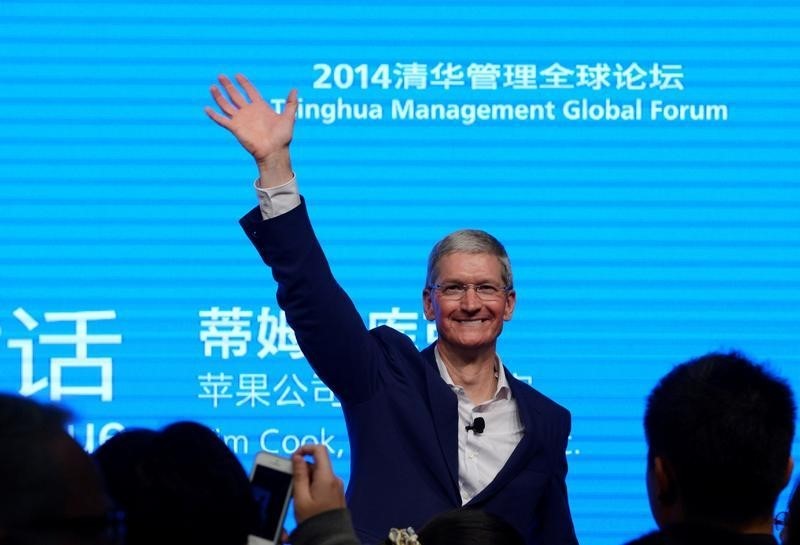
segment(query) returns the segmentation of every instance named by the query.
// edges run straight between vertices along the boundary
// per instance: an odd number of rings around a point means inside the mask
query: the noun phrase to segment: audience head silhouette
[[[790,450],[794,435],[796,407],[791,390],[785,381],[774,376],[763,367],[750,361],[739,352],[708,354],[677,366],[661,379],[648,398],[644,420],[645,432],[649,449],[647,475],[648,490],[654,518],[660,527],[683,523],[698,524],[726,529],[738,533],[771,533],[773,513],[778,495],[788,482],[793,466]]]
[[[71,415],[59,407],[42,404],[22,396],[1,393],[0,398],[0,545],[28,544],[33,545],[82,545],[111,543],[113,536],[109,514],[109,502],[104,492],[100,476],[89,455],[64,429]]]
[[[402,530],[394,530],[386,541],[384,545],[447,545],[456,543],[460,545],[524,545],[524,540],[517,530],[503,519],[493,514],[478,509],[460,508],[441,513],[431,519],[415,534],[411,534],[408,529]]]
[[[184,543],[195,545],[244,545],[255,518],[255,503],[251,493],[248,475],[227,445],[209,428],[195,422],[180,422],[168,426],[159,431],[140,429],[124,430],[105,442],[94,454],[104,476],[109,494],[119,510],[126,514],[126,545],[154,545]]]

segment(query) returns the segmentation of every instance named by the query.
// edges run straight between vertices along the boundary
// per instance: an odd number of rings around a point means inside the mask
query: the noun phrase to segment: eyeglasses
[[[446,283],[444,284],[433,284],[429,288],[439,292],[442,298],[449,300],[459,300],[466,296],[467,291],[472,288],[480,299],[486,301],[502,299],[511,289],[511,286],[498,286],[488,283],[475,284],[469,283]]]
[[[782,531],[786,524],[786,521],[788,514],[787,510],[776,514],[774,521],[775,531]]]

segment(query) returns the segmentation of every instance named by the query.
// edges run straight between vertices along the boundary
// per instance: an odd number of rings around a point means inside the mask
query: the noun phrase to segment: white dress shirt
[[[459,419],[458,441],[459,455],[459,486],[463,505],[468,502],[491,482],[506,462],[522,437],[524,429],[519,417],[517,404],[513,397],[498,357],[497,387],[492,398],[476,405],[468,397],[463,387],[455,385],[447,370],[437,347],[435,354],[440,375],[457,395]],[[485,424],[484,431],[479,434],[465,428],[478,417],[484,418]]]

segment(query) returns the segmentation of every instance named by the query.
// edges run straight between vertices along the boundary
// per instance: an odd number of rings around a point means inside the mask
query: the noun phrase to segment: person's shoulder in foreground
[[[777,540],[770,534],[743,534],[729,529],[690,525],[685,524],[651,532],[628,542],[624,545],[777,545]]]

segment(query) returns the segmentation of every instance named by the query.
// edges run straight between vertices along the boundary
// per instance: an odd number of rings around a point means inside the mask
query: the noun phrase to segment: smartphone
[[[262,451],[257,453],[250,478],[252,490],[258,506],[258,521],[248,537],[248,545],[275,545],[279,544],[284,521],[292,495],[292,464],[290,459]]]

